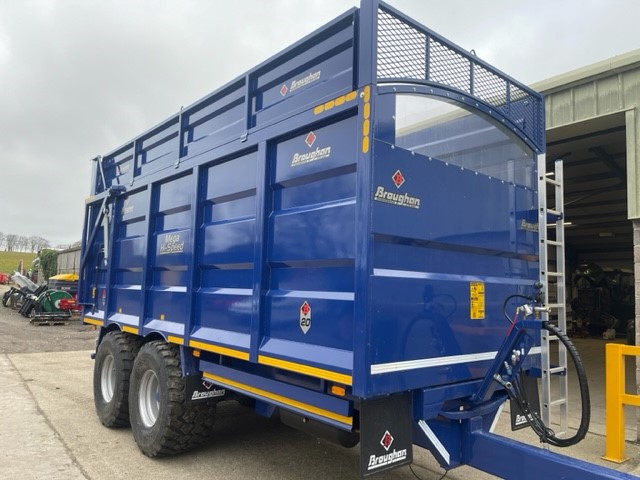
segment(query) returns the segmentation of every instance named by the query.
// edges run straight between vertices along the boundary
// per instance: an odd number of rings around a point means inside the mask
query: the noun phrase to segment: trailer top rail
[[[114,186],[132,186],[148,175],[164,168],[179,168],[181,163],[240,138],[244,140],[256,132],[285,118],[354,91],[368,84],[418,83],[445,89],[455,99],[466,102],[490,115],[498,111],[507,126],[521,135],[536,152],[544,151],[544,107],[541,95],[383,2],[372,2],[350,10],[296,43],[108,154],[96,158],[99,175],[93,175],[97,182],[92,187],[92,195],[96,195]]]

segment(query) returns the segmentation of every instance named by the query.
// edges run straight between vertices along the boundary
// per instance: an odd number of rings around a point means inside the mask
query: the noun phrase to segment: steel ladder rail
[[[562,160],[556,160],[552,178],[546,171],[546,155],[538,155],[539,246],[540,280],[543,286],[543,303],[551,312],[542,312],[542,321],[549,321],[551,315],[555,313],[558,319],[558,327],[563,333],[567,332],[566,286],[565,259],[563,164]],[[568,429],[568,390],[567,349],[554,334],[542,329],[541,337],[541,416],[544,423],[558,434],[565,434]],[[547,190],[548,186],[554,189],[554,208],[548,208]],[[550,302],[550,289],[555,289],[556,298],[555,302]],[[557,379],[557,392],[553,396],[552,383],[553,378]],[[548,232],[555,228],[555,240],[548,239]],[[559,407],[559,419],[552,415],[553,407]],[[557,364],[552,365],[551,358],[554,352],[557,352]],[[556,216],[556,221],[548,222],[548,215]],[[555,257],[551,258],[550,252],[555,248]]]

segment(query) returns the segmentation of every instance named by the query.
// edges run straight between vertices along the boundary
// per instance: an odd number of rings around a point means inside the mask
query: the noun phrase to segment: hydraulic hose
[[[524,391],[520,386],[517,377],[514,378],[514,387],[513,392],[509,392],[510,397],[515,401],[522,411],[530,426],[540,438],[541,442],[560,447],[566,447],[574,445],[584,439],[588,430],[590,422],[590,403],[589,390],[586,372],[578,352],[571,340],[559,329],[555,326],[549,323],[544,323],[543,328],[557,336],[559,340],[566,348],[575,366],[580,390],[581,406],[581,418],[579,427],[574,435],[568,438],[558,438],[553,430],[545,425],[538,414],[530,409],[530,405],[526,398]]]
[[[502,306],[504,316],[513,326],[514,322],[514,319],[510,318],[507,312],[507,303],[512,299],[517,298],[521,298],[529,301],[533,301],[535,299],[534,298],[526,295],[518,294],[512,294],[505,299]]]
[[[543,327],[550,332],[558,337],[558,338],[566,348],[575,366],[580,390],[581,405],[582,407],[580,425],[575,435],[565,439],[561,439],[554,436],[549,439],[549,443],[559,447],[565,447],[574,445],[584,439],[589,429],[591,411],[589,389],[586,371],[579,354],[575,346],[564,332],[563,332],[554,325],[546,322]]]

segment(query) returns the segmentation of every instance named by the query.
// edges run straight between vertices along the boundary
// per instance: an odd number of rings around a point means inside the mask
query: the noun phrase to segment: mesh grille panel
[[[450,86],[467,93],[471,93],[470,78],[470,70],[471,64],[469,60],[435,39],[430,39],[430,59],[428,80],[444,85]]]
[[[511,120],[542,150],[544,134],[542,97],[522,86],[517,84],[474,56],[456,47],[430,31],[398,16],[390,11],[380,8],[378,14],[377,76],[378,80],[393,79],[411,79],[431,82],[463,92],[491,106]]]
[[[507,91],[507,81],[487,69],[481,65],[474,64],[474,96],[495,107],[500,107],[506,105],[507,101],[506,95]]]
[[[427,51],[426,46],[427,38],[425,34],[402,22],[398,19],[381,11],[379,17],[379,24],[383,24],[385,28],[379,28],[378,35],[378,78],[393,78],[404,77],[425,80],[425,66],[427,62],[426,55]]]

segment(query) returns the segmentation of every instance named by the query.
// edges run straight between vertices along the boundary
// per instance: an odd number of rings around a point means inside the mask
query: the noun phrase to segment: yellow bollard
[[[625,386],[624,357],[621,348],[622,344],[607,343],[606,348],[606,451],[603,459],[614,462],[620,463],[626,460],[624,456],[624,410],[621,398],[621,394],[624,392]]]
[[[640,406],[640,395],[625,394],[625,368],[624,355],[640,356],[640,347],[621,344],[610,343],[606,344],[606,453],[602,458],[609,461],[620,463],[625,462],[625,438],[624,405]]]

